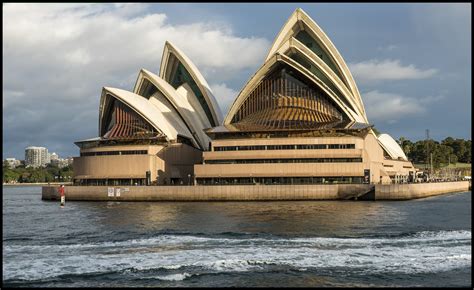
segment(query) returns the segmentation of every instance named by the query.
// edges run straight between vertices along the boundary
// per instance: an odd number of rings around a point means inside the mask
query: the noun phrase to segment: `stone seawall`
[[[373,185],[361,184],[334,184],[330,185],[249,185],[227,186],[65,186],[66,200],[81,201],[260,201],[283,200],[342,200],[360,196],[370,191]],[[459,182],[426,183],[420,184],[405,184],[375,185],[375,200],[405,200],[425,197],[452,192],[468,191],[469,183],[464,180]],[[58,200],[57,186],[43,186],[42,191],[42,200]]]
[[[409,184],[398,184],[376,185],[375,188],[375,200],[403,200],[420,198],[437,195],[453,192],[460,192],[469,190],[469,181],[458,181],[456,182],[445,182],[431,183]]]
[[[347,199],[364,193],[370,190],[371,186],[364,184],[336,184],[332,185],[249,185],[227,186],[66,186],[65,189],[66,200],[99,201],[214,201],[247,201],[292,200],[334,200]],[[49,186],[42,187],[42,200],[58,200],[57,187]]]

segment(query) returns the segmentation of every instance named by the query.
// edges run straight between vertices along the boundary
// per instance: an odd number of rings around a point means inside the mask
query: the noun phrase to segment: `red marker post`
[[[61,185],[58,190],[60,197],[60,203],[61,207],[64,207],[65,203],[65,192],[64,185]]]

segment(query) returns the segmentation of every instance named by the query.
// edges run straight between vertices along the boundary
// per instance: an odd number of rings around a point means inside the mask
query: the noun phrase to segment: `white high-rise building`
[[[45,166],[48,162],[48,152],[47,148],[43,147],[30,146],[25,149],[25,163],[26,167],[36,167]]]

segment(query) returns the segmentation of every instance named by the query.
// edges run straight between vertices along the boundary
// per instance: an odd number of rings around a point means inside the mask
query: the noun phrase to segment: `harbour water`
[[[231,286],[249,287],[256,286],[356,287],[397,286],[471,287],[471,191],[408,201],[304,201],[282,202],[66,202],[66,206],[60,209],[59,202],[41,201],[41,187],[7,187],[3,186],[3,286],[67,287],[188,286],[196,287]]]

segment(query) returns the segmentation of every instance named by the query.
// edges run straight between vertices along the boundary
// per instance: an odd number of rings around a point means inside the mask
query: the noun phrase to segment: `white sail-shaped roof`
[[[134,90],[134,93],[139,94],[142,90],[143,86],[147,85],[146,80],[152,84],[156,88],[156,92],[150,96],[146,96],[150,102],[154,103],[161,98],[165,98],[172,106],[173,114],[176,115],[177,123],[175,124],[183,124],[186,129],[185,131],[192,135],[195,142],[198,143],[201,149],[207,149],[210,140],[203,130],[211,126],[207,118],[203,116],[204,112],[200,107],[197,101],[193,104],[189,100],[196,97],[192,94],[189,95],[181,93],[182,85],[176,90],[168,83],[152,72],[142,69],[139,74]],[[160,100],[161,104],[166,101]]]
[[[330,97],[345,114],[350,121],[369,124],[359,92],[350,72],[342,57],[327,36],[303,10],[297,9],[290,17],[276,38],[263,65],[246,84],[237,97],[224,120],[225,125],[229,125],[251,93],[270,72],[276,61],[285,62],[310,79]]]
[[[323,31],[302,9],[297,8],[287,21],[274,41],[266,59],[267,60],[274,55],[285,42],[292,38],[310,39],[311,49],[320,52],[319,58],[323,60],[326,65],[325,69],[330,68],[337,76],[341,82],[345,84],[351,93],[348,97],[352,98],[357,109],[361,113],[361,117],[368,123],[363,103],[355,82],[344,60],[334,45],[328,37]]]
[[[119,100],[143,118],[158,131],[164,134],[168,140],[176,140],[179,134],[180,135],[194,141],[193,137],[179,117],[174,111],[171,105],[166,103],[167,101],[156,97],[151,101],[139,95],[125,90],[107,87],[104,87],[102,93],[99,110],[99,135],[106,119],[107,119],[106,112],[104,111],[107,100],[107,98],[112,97]]]
[[[408,159],[402,149],[399,145],[390,135],[386,134],[380,134],[378,137],[378,141],[379,143],[385,151],[389,154],[392,159],[398,159],[400,158],[404,160],[408,160]]]
[[[181,64],[186,72],[192,79],[189,84],[192,88],[202,107],[207,116],[211,125],[216,126],[220,125],[223,119],[221,111],[209,85],[192,61],[180,50],[169,42],[167,41],[165,44],[161,61],[159,77],[170,83],[176,90],[182,83],[175,84],[174,79],[176,75],[177,67]],[[195,86],[191,83],[194,82],[196,86]]]
[[[282,55],[277,52],[270,58],[264,64],[252,77],[246,84],[234,101],[223,123],[227,125],[231,123],[234,116],[251,92],[265,77],[272,69],[277,62],[282,62],[296,69],[310,80],[312,80],[315,86],[317,86],[327,93],[346,115],[350,120],[364,123],[365,121],[360,115],[356,113],[343,103],[325,83],[318,78],[312,73],[310,71],[294,60],[285,55]]]
[[[353,100],[352,93],[333,70],[311,50],[293,36],[278,48],[277,53],[288,55],[288,56],[304,66],[305,66],[299,59],[303,58],[305,63],[312,67],[308,69],[312,75],[326,84],[336,95],[343,103],[347,104],[350,109],[360,116],[362,117],[366,114],[360,111],[358,106]],[[364,117],[364,121],[366,121]]]

